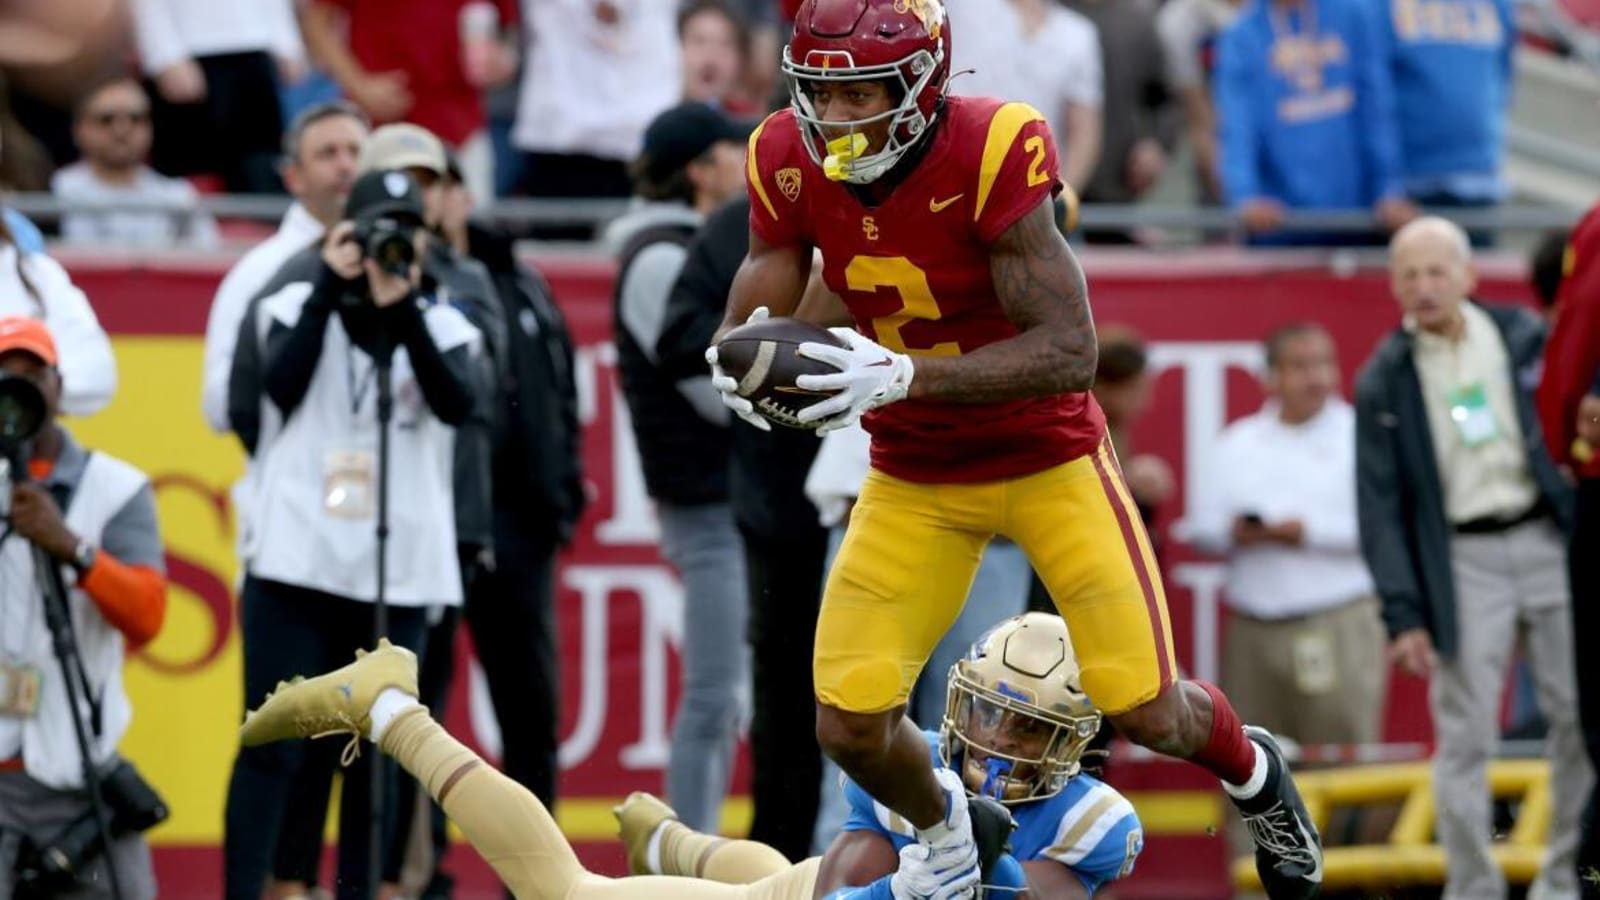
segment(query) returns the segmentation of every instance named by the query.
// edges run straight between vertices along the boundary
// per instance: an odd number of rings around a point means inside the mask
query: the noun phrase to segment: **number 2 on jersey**
[[[958,342],[938,342],[930,347],[908,347],[901,332],[903,326],[916,320],[935,321],[943,316],[933,295],[925,272],[904,257],[855,256],[846,266],[845,276],[848,289],[855,292],[876,293],[879,288],[895,289],[901,300],[901,306],[896,312],[873,319],[872,323],[878,342],[888,349],[898,352],[913,350],[925,355],[958,356],[961,352]]]

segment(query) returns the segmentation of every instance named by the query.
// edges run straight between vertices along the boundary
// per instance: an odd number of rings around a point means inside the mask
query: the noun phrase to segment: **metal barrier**
[[[1236,232],[1239,224],[1232,210],[1216,207],[1137,204],[1133,205],[1083,205],[1080,220],[1085,228],[1165,231],[1169,240],[1178,236],[1170,232],[1186,232],[1191,242],[1200,236]],[[476,214],[483,219],[530,229],[567,226],[602,226],[629,208],[629,201],[612,199],[543,199],[511,198],[484,205]],[[1523,205],[1436,210],[1467,229],[1506,232],[1534,232],[1571,225],[1577,217],[1571,209]],[[197,209],[218,217],[275,223],[289,207],[289,198],[278,196],[231,195],[202,195]],[[1370,210],[1360,209],[1291,210],[1281,229],[1286,232],[1367,233],[1376,227]],[[71,208],[47,193],[20,193],[5,197],[5,203],[25,215],[51,223]],[[96,211],[173,211],[170,203],[122,202],[92,206]],[[1580,152],[1564,146],[1544,149],[1550,152]]]
[[[1445,877],[1445,852],[1434,840],[1435,808],[1431,771],[1427,763],[1412,763],[1348,767],[1296,773],[1296,782],[1318,829],[1325,835],[1335,809],[1399,804],[1399,813],[1385,843],[1324,847],[1323,891],[1367,889],[1380,891],[1419,885],[1443,885]],[[1511,884],[1532,883],[1543,861],[1551,810],[1548,761],[1535,759],[1494,760],[1488,770],[1489,790],[1497,800],[1512,800],[1517,808],[1516,821],[1504,840],[1495,844],[1491,853]],[[1231,874],[1234,886],[1243,891],[1261,891],[1252,857],[1235,859]]]

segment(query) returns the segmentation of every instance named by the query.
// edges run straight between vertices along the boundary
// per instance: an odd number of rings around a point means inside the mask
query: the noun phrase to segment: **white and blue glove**
[[[752,401],[738,394],[738,383],[733,377],[726,374],[719,365],[717,348],[714,344],[705,351],[705,359],[711,370],[711,383],[716,390],[723,404],[742,420],[760,430],[770,432],[771,424],[755,410]],[[753,311],[744,324],[766,320],[770,314],[767,307],[763,306]]]
[[[802,423],[820,422],[816,432],[822,434],[854,424],[865,412],[903,399],[907,396],[914,374],[911,356],[888,350],[851,328],[836,327],[829,330],[844,343],[844,347],[815,342],[802,343],[798,349],[800,355],[831,365],[840,370],[837,374],[801,375],[796,380],[796,386],[805,390],[837,392],[832,396],[814,403],[797,413]]]

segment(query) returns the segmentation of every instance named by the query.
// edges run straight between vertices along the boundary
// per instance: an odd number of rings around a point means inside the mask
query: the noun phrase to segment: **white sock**
[[[659,823],[647,839],[646,858],[646,866],[650,873],[657,875],[663,874],[661,863],[661,847],[666,826],[676,820],[667,819]]]
[[[1251,775],[1243,785],[1234,785],[1222,780],[1223,789],[1231,796],[1237,799],[1249,799],[1260,793],[1264,786],[1269,770],[1269,762],[1261,745],[1252,740],[1251,745],[1254,751],[1254,762]]]
[[[375,700],[369,712],[371,724],[369,738],[375,743],[379,743],[384,733],[395,718],[400,714],[419,705],[417,698],[396,688],[390,687],[382,690]]]

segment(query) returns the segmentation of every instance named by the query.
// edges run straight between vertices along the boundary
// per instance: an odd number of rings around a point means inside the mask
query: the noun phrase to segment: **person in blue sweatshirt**
[[[1394,90],[1403,186],[1413,203],[1430,206],[1488,206],[1500,201],[1506,192],[1502,172],[1506,118],[1513,91],[1513,51],[1517,38],[1511,0],[1369,0],[1374,3]]]
[[[1341,244],[1373,242],[1377,234],[1274,233],[1290,210],[1369,208],[1382,229],[1394,230],[1416,214],[1403,189],[1399,143],[1391,80],[1376,0],[1252,0],[1220,40],[1214,92],[1218,111],[1223,185],[1227,200],[1257,244]]]

